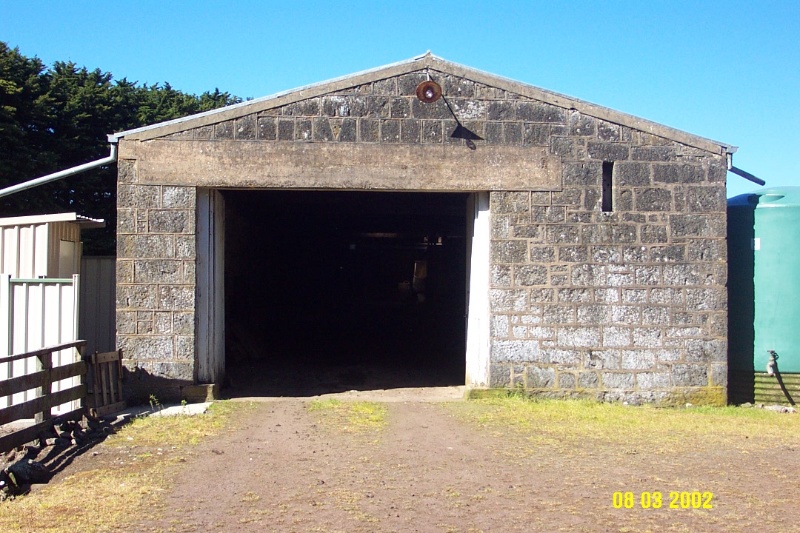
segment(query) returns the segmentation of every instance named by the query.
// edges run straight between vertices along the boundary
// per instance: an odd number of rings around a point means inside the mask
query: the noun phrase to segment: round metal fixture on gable
[[[416,95],[419,100],[425,103],[432,103],[437,101],[442,95],[442,90],[440,85],[433,81],[429,80],[420,83],[416,89]]]

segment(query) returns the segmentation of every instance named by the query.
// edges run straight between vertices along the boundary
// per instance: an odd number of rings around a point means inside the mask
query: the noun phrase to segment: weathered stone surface
[[[434,71],[448,98],[426,105],[414,96],[415,87],[429,75],[422,70],[339,88],[334,92],[231,118],[146,142],[121,141],[118,196],[118,335],[134,359],[125,365],[148,379],[193,383],[195,378],[196,188],[349,189],[455,191],[491,190],[489,280],[490,386],[547,389],[547,394],[569,396],[588,388],[598,398],[636,403],[665,400],[693,388],[726,383],[726,279],[725,156],[686,136],[648,133],[592,115],[579,106],[570,109],[535,100],[528,95]],[[603,211],[603,161],[613,161],[611,211]],[[464,127],[480,138],[469,141],[451,135],[458,125]]]

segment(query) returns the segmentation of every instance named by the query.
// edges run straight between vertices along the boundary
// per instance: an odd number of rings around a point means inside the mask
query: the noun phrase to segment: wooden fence
[[[65,412],[59,412],[59,418],[76,418],[82,416],[85,412],[83,405],[87,390],[82,378],[87,374],[87,366],[82,356],[82,351],[86,343],[83,339],[15,355],[0,357],[0,363],[7,363],[36,358],[38,362],[38,370],[21,376],[0,380],[0,399],[27,392],[25,401],[0,409],[0,426],[24,419],[34,419],[35,425],[0,436],[0,452],[4,452],[36,439],[41,431],[47,430],[52,423],[52,409],[67,404],[78,407]],[[79,355],[72,363],[53,366],[53,356],[71,348],[77,350]],[[63,383],[65,379],[76,378],[79,384],[53,392],[53,384]]]

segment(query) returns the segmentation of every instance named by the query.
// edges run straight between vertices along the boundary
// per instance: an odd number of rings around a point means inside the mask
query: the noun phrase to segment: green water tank
[[[766,372],[771,349],[778,354],[778,368],[781,373],[800,373],[800,187],[777,187],[763,189],[728,199],[729,303],[729,363],[732,375],[736,372]]]

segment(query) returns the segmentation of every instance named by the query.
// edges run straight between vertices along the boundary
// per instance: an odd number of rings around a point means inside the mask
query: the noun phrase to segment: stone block
[[[521,286],[545,285],[547,281],[548,270],[546,266],[534,265],[523,265],[515,267],[515,284]]]
[[[522,142],[523,146],[548,146],[549,138],[549,126],[541,124],[524,123],[522,126]]]
[[[400,142],[400,120],[380,120],[381,130],[381,142],[386,143],[396,143]]]
[[[601,329],[598,327],[569,327],[565,326],[559,328],[557,336],[557,341],[560,346],[567,347],[600,347],[602,343],[601,340]]]
[[[510,362],[514,363],[529,362],[548,362],[548,357],[546,353],[540,349],[539,341],[535,340],[494,340],[491,342],[490,353],[491,361],[496,362]]]
[[[529,239],[533,241],[537,241],[541,240],[541,236],[542,226],[539,224],[515,224],[512,229],[511,233],[513,237]]]
[[[172,328],[173,320],[171,312],[156,312],[152,315],[154,316],[153,325],[153,329],[154,333],[159,334],[167,334],[172,333]]]
[[[560,288],[557,293],[559,302],[566,303],[584,303],[593,301],[592,290],[587,288],[576,288]]]
[[[195,339],[194,335],[175,335],[175,359],[193,361],[195,360]]]
[[[195,303],[195,292],[193,287],[179,286],[159,286],[158,309],[167,310],[193,310]]]
[[[553,289],[531,289],[529,294],[530,302],[552,302],[554,297],[554,293]]]
[[[621,135],[621,126],[601,120],[598,120],[597,125],[597,135],[600,140],[607,141],[618,141],[622,140]]]
[[[588,261],[589,249],[587,246],[563,246],[558,248],[558,259],[560,262],[577,263],[582,263]]]
[[[631,150],[631,159],[638,161],[647,161],[662,162],[675,161],[677,158],[676,150],[672,147],[666,146],[634,146]]]
[[[172,335],[117,335],[117,342],[118,348],[123,350],[126,360],[145,361],[172,360],[174,355]]]
[[[611,304],[618,303],[620,300],[619,290],[615,288],[598,288],[594,290],[595,296],[594,301],[600,303]]]
[[[570,134],[576,136],[592,136],[596,135],[596,119],[590,116],[581,114],[580,112],[574,111],[570,113],[569,122]]]
[[[134,183],[136,180],[136,161],[127,159],[118,159],[117,166],[117,178],[119,184],[125,184]]]
[[[649,390],[668,389],[670,386],[670,376],[669,372],[663,371],[659,371],[657,372],[641,372],[636,374],[636,382],[638,390]]]
[[[497,338],[508,337],[510,332],[509,323],[509,317],[506,315],[492,315],[490,321],[490,337]]]
[[[623,187],[642,186],[646,186],[652,184],[651,169],[650,163],[630,162],[620,162],[614,164],[613,175],[614,182],[619,186]]]
[[[670,313],[668,308],[664,307],[649,306],[642,309],[642,325],[670,325]]]
[[[516,109],[516,119],[524,122],[545,123],[566,124],[566,112],[563,108],[540,102],[518,101],[515,103]]]
[[[575,311],[572,307],[561,304],[555,305],[547,305],[543,307],[542,314],[543,312],[542,319],[545,324],[565,324],[574,323],[575,319]]]
[[[257,124],[255,115],[249,115],[242,117],[235,120],[234,133],[234,138],[238,140],[255,140],[257,135]]]
[[[495,101],[489,103],[487,110],[487,117],[489,121],[506,121],[515,120],[515,108],[517,103],[510,101]]]
[[[672,211],[672,194],[669,190],[660,188],[635,189],[635,208],[639,211]]]
[[[699,387],[708,385],[708,366],[703,364],[674,364],[672,367],[672,379],[674,387]]]
[[[135,334],[136,332],[136,326],[137,318],[135,312],[127,311],[116,311],[116,331],[118,335]]]
[[[397,77],[397,86],[398,94],[406,96],[414,96],[416,93],[416,89],[419,84],[428,79],[426,72],[412,72]]]
[[[499,388],[510,387],[511,383],[511,367],[506,364],[494,364],[490,364],[490,378],[489,386],[493,388]]]
[[[571,373],[566,373],[562,372],[558,374],[558,388],[565,389],[575,389],[577,381],[575,374]]]
[[[571,270],[571,281],[573,285],[579,287],[602,286],[607,285],[607,273],[605,265],[585,264],[573,266]]]
[[[365,143],[375,143],[379,142],[380,136],[380,121],[373,119],[359,119],[358,123],[359,141]]]
[[[483,121],[487,120],[489,103],[482,100],[460,98],[448,99],[447,103],[453,108],[454,115],[458,117],[460,121]],[[441,118],[452,118],[453,113],[449,113]]]
[[[134,283],[150,283],[154,284],[159,283],[170,283],[174,284],[183,282],[182,262],[178,260],[153,259],[151,260],[140,260],[134,261]]]
[[[452,118],[452,114],[443,99],[441,99],[433,103],[424,103],[415,98],[411,100],[411,112],[413,117],[419,119],[435,119],[439,120],[450,119]]]
[[[153,209],[148,212],[148,228],[149,232],[154,234],[161,233],[182,233],[193,234],[195,231],[195,211],[182,209]]]
[[[500,265],[494,264],[490,266],[490,285],[493,287],[508,287],[512,285],[511,281],[512,279],[512,270],[510,265],[502,264]]]
[[[394,95],[398,94],[398,80],[393,77],[373,82],[372,87],[372,91],[374,94],[387,95]],[[406,89],[408,85],[412,85],[414,81],[407,81],[403,88]],[[413,93],[406,93],[408,94],[414,94]]]
[[[611,326],[603,326],[602,331],[603,338],[602,345],[606,348],[625,347],[631,345],[631,328]]]
[[[726,203],[725,188],[720,185],[710,187],[690,187],[687,194],[686,205],[687,211],[694,212],[702,212],[725,211],[726,207]]]
[[[234,138],[235,125],[233,120],[228,120],[214,125],[214,140],[230,140]]]
[[[614,162],[628,159],[629,155],[629,147],[625,144],[609,142],[589,142],[587,145],[587,150],[590,158],[605,161],[610,161]]]
[[[623,289],[622,293],[623,297],[623,302],[629,304],[642,304],[647,303],[647,299],[648,297],[646,289]]]
[[[442,122],[438,120],[422,120],[421,142],[426,143],[443,143],[443,133]]]
[[[196,187],[170,186],[162,186],[162,198],[161,203],[163,208],[194,210],[196,205]]]
[[[401,118],[399,119],[408,118],[411,114],[411,106],[409,98],[398,97],[390,99],[390,117],[393,118]]]
[[[118,208],[127,208],[148,209],[161,207],[161,187],[154,185],[126,185],[120,184],[117,188],[117,202]]]
[[[485,128],[483,137],[488,144],[495,145],[499,145],[504,143],[503,132],[503,123],[499,122],[485,122]]]
[[[579,186],[588,187],[599,186],[602,176],[602,162],[576,162],[564,163],[562,167],[563,182],[565,186]]]
[[[523,141],[523,132],[521,123],[510,122],[503,125],[503,144],[507,145],[516,146],[521,145]]]
[[[295,136],[294,141],[309,142],[313,140],[313,121],[309,119],[302,118],[295,121],[295,129],[294,127]]]
[[[599,375],[595,372],[587,371],[583,371],[578,373],[578,387],[585,389],[594,389],[598,388],[599,380]]]
[[[605,388],[611,389],[634,390],[635,382],[634,375],[630,373],[610,372],[603,372],[601,376],[602,378],[602,383]]]
[[[722,288],[708,288],[696,289],[692,288],[685,291],[687,307],[694,310],[721,310],[726,308],[727,302],[727,291]]]
[[[527,242],[523,240],[492,240],[490,247],[490,253],[491,261],[495,263],[525,263],[528,257]]]
[[[728,383],[728,365],[725,363],[720,363],[716,364],[711,364],[711,385],[716,386],[727,387]]]
[[[186,312],[173,312],[171,313],[173,321],[172,327],[172,331],[176,334],[186,335],[195,333],[195,317],[194,312],[188,311]]]
[[[547,225],[545,231],[545,240],[547,243],[558,244],[581,244],[581,237],[580,228],[574,225],[564,224],[556,224],[554,225]]]
[[[420,138],[421,126],[420,121],[414,120],[401,120],[401,142],[409,144],[417,144],[421,142]]]
[[[277,140],[277,125],[275,117],[259,117],[257,123],[257,138],[260,140]]]
[[[118,285],[116,289],[116,307],[118,310],[131,309],[154,309],[156,302],[156,287],[151,285]]]
[[[196,128],[193,131],[195,140],[210,140],[214,139],[214,125],[209,125]]]
[[[336,138],[339,142],[345,142],[352,143],[357,141],[358,125],[357,119],[353,118],[346,118],[341,121],[339,132]]]
[[[335,137],[331,125],[330,119],[326,117],[317,117],[313,119],[312,126],[312,137],[315,142],[327,142],[334,141]]]
[[[117,210],[117,226],[116,228],[117,234],[131,234],[136,233],[136,209],[126,209],[122,208]]]
[[[726,341],[721,339],[690,339],[686,341],[686,357],[687,361],[696,362],[723,362],[727,361],[728,354],[727,353],[728,345]]]
[[[635,328],[633,332],[633,344],[638,347],[643,348],[653,348],[662,346],[662,341],[663,341],[661,328],[647,328],[641,327],[639,328]]]
[[[294,120],[290,119],[279,119],[278,122],[278,127],[277,132],[278,140],[286,141],[290,141],[295,139],[295,132],[294,134],[295,125]]]
[[[645,370],[654,369],[656,362],[656,354],[651,350],[640,349],[636,350],[625,350],[620,352],[620,368],[626,370]],[[642,348],[644,347],[634,342],[634,345],[638,348]]]
[[[527,291],[515,289],[490,289],[489,296],[490,309],[493,311],[525,311],[528,307],[528,302]]]
[[[533,365],[527,365],[527,388],[550,388],[554,386],[556,377],[553,369],[549,368],[545,368]]]
[[[583,364],[586,369],[607,369],[612,370],[621,368],[620,367],[621,354],[616,350],[592,350],[584,354],[583,359]]]
[[[635,282],[638,285],[658,285],[662,283],[660,267],[656,266],[638,266],[634,268]]]
[[[547,352],[550,362],[561,366],[578,366],[582,360],[583,354],[580,350],[568,350],[560,349],[554,350],[547,350]]]
[[[667,183],[681,183],[685,184],[694,183],[700,183],[705,181],[705,172],[702,166],[685,164],[673,164],[669,165],[654,165],[654,182]]]
[[[175,257],[181,259],[194,259],[196,256],[196,241],[194,235],[174,235],[174,247]]]
[[[575,140],[570,137],[562,137],[551,135],[550,138],[550,153],[555,156],[559,156],[566,159],[575,157]]]
[[[533,246],[529,246],[529,256],[531,262],[542,263],[549,263],[555,261],[555,248],[551,246]]]
[[[449,98],[451,97],[456,98],[460,97],[465,98],[471,98],[475,96],[475,82],[470,80],[454,76],[447,75],[443,77],[440,83],[443,89],[443,93]]]

